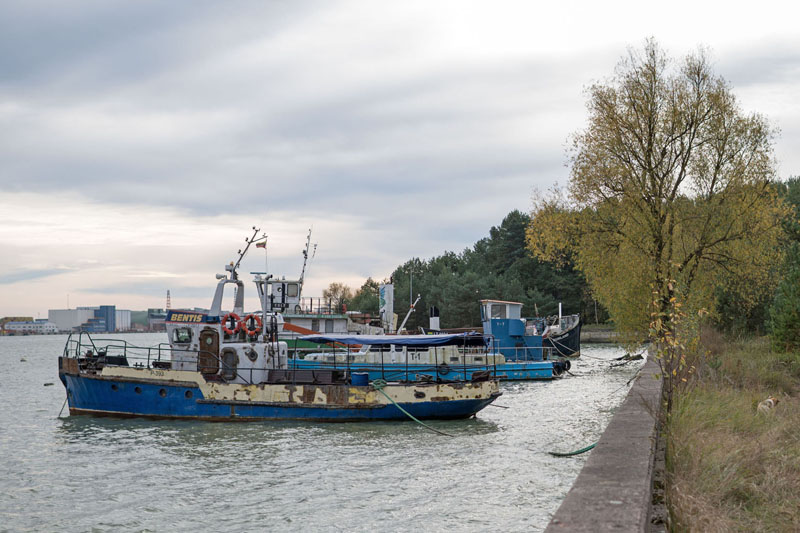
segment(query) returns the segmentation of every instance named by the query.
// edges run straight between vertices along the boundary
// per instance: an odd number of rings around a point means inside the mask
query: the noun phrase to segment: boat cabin
[[[523,303],[497,300],[481,300],[481,317],[484,334],[492,335],[492,324],[493,320],[499,320],[514,319],[518,320],[522,318],[521,311]]]
[[[263,278],[257,273],[255,281],[259,299],[263,304],[265,312],[270,313],[284,313],[288,312],[293,313],[298,313],[301,309],[301,292],[302,282],[298,280],[275,279],[271,276]]]
[[[510,361],[526,360],[539,361],[546,358],[542,343],[542,333],[532,323],[529,327],[528,321],[521,316],[522,303],[498,300],[480,300],[481,317],[484,335],[492,339],[492,346],[495,351],[500,353]]]
[[[287,368],[288,348],[285,342],[279,342],[277,337],[283,326],[283,320],[279,312],[265,311],[262,288],[265,280],[257,275],[255,281],[260,293],[261,312],[244,313],[244,284],[236,275],[231,266],[225,266],[232,275],[217,274],[218,282],[210,310],[206,312],[178,310],[169,310],[165,321],[172,357],[171,370],[200,371],[207,380],[249,384],[267,381],[269,371]],[[223,311],[222,304],[226,285],[235,285],[233,309],[229,312]],[[286,294],[291,282],[277,281],[270,283],[267,279],[268,299],[270,295],[270,288],[275,288],[275,295]],[[292,300],[286,298],[271,298],[272,309],[277,309],[276,303],[281,305]]]

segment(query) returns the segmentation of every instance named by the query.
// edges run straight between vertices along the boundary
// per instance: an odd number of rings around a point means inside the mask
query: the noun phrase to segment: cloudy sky
[[[565,152],[568,137],[585,125],[585,86],[609,77],[629,46],[639,47],[652,35],[676,58],[702,45],[711,49],[717,72],[730,81],[745,110],[766,114],[781,131],[775,153],[782,178],[800,173],[800,31],[790,3],[673,2],[387,1],[253,1],[203,2],[6,0],[0,4],[0,315],[47,316],[47,309],[107,304],[130,309],[164,306],[167,288],[174,307],[209,306],[216,273],[233,258],[254,225],[269,235],[269,269],[274,274],[298,277],[302,264],[301,252],[309,227],[319,248],[308,272],[305,295],[318,295],[332,280],[358,287],[368,275],[381,280],[411,256],[425,258],[470,246],[513,209],[530,210],[532,193],[566,181]],[[263,270],[264,254],[249,254],[243,271]]]

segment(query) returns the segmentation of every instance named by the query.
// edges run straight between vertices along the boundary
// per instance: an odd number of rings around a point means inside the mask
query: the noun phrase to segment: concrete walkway
[[[610,422],[572,487],[548,526],[546,532],[648,531],[650,527],[650,512],[652,503],[653,469],[658,427],[656,413],[659,408],[662,385],[658,363],[649,357],[626,398]]]

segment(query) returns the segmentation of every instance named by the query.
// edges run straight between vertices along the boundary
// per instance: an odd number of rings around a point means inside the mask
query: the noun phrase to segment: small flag
[[[266,240],[256,243],[256,247],[259,248],[266,248]]]

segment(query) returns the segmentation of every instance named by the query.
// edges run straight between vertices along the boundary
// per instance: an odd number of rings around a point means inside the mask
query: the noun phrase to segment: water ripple
[[[244,530],[361,531],[390,530],[539,531],[544,528],[585,462],[585,457],[553,458],[547,450],[569,451],[596,441],[628,389],[625,384],[639,365],[610,368],[609,360],[622,354],[620,349],[602,346],[586,347],[585,354],[593,356],[573,363],[573,376],[551,382],[505,383],[498,404],[508,408],[489,407],[471,420],[431,422],[434,427],[455,436],[450,438],[432,434],[414,423],[307,424],[295,422],[270,422],[239,424],[76,417],[55,418],[65,395],[57,376],[56,361],[66,337],[0,338],[0,356],[12,371],[0,374],[0,399],[6,407],[0,415],[0,531],[240,531]],[[156,344],[162,336],[131,335],[127,339],[138,344]]]

